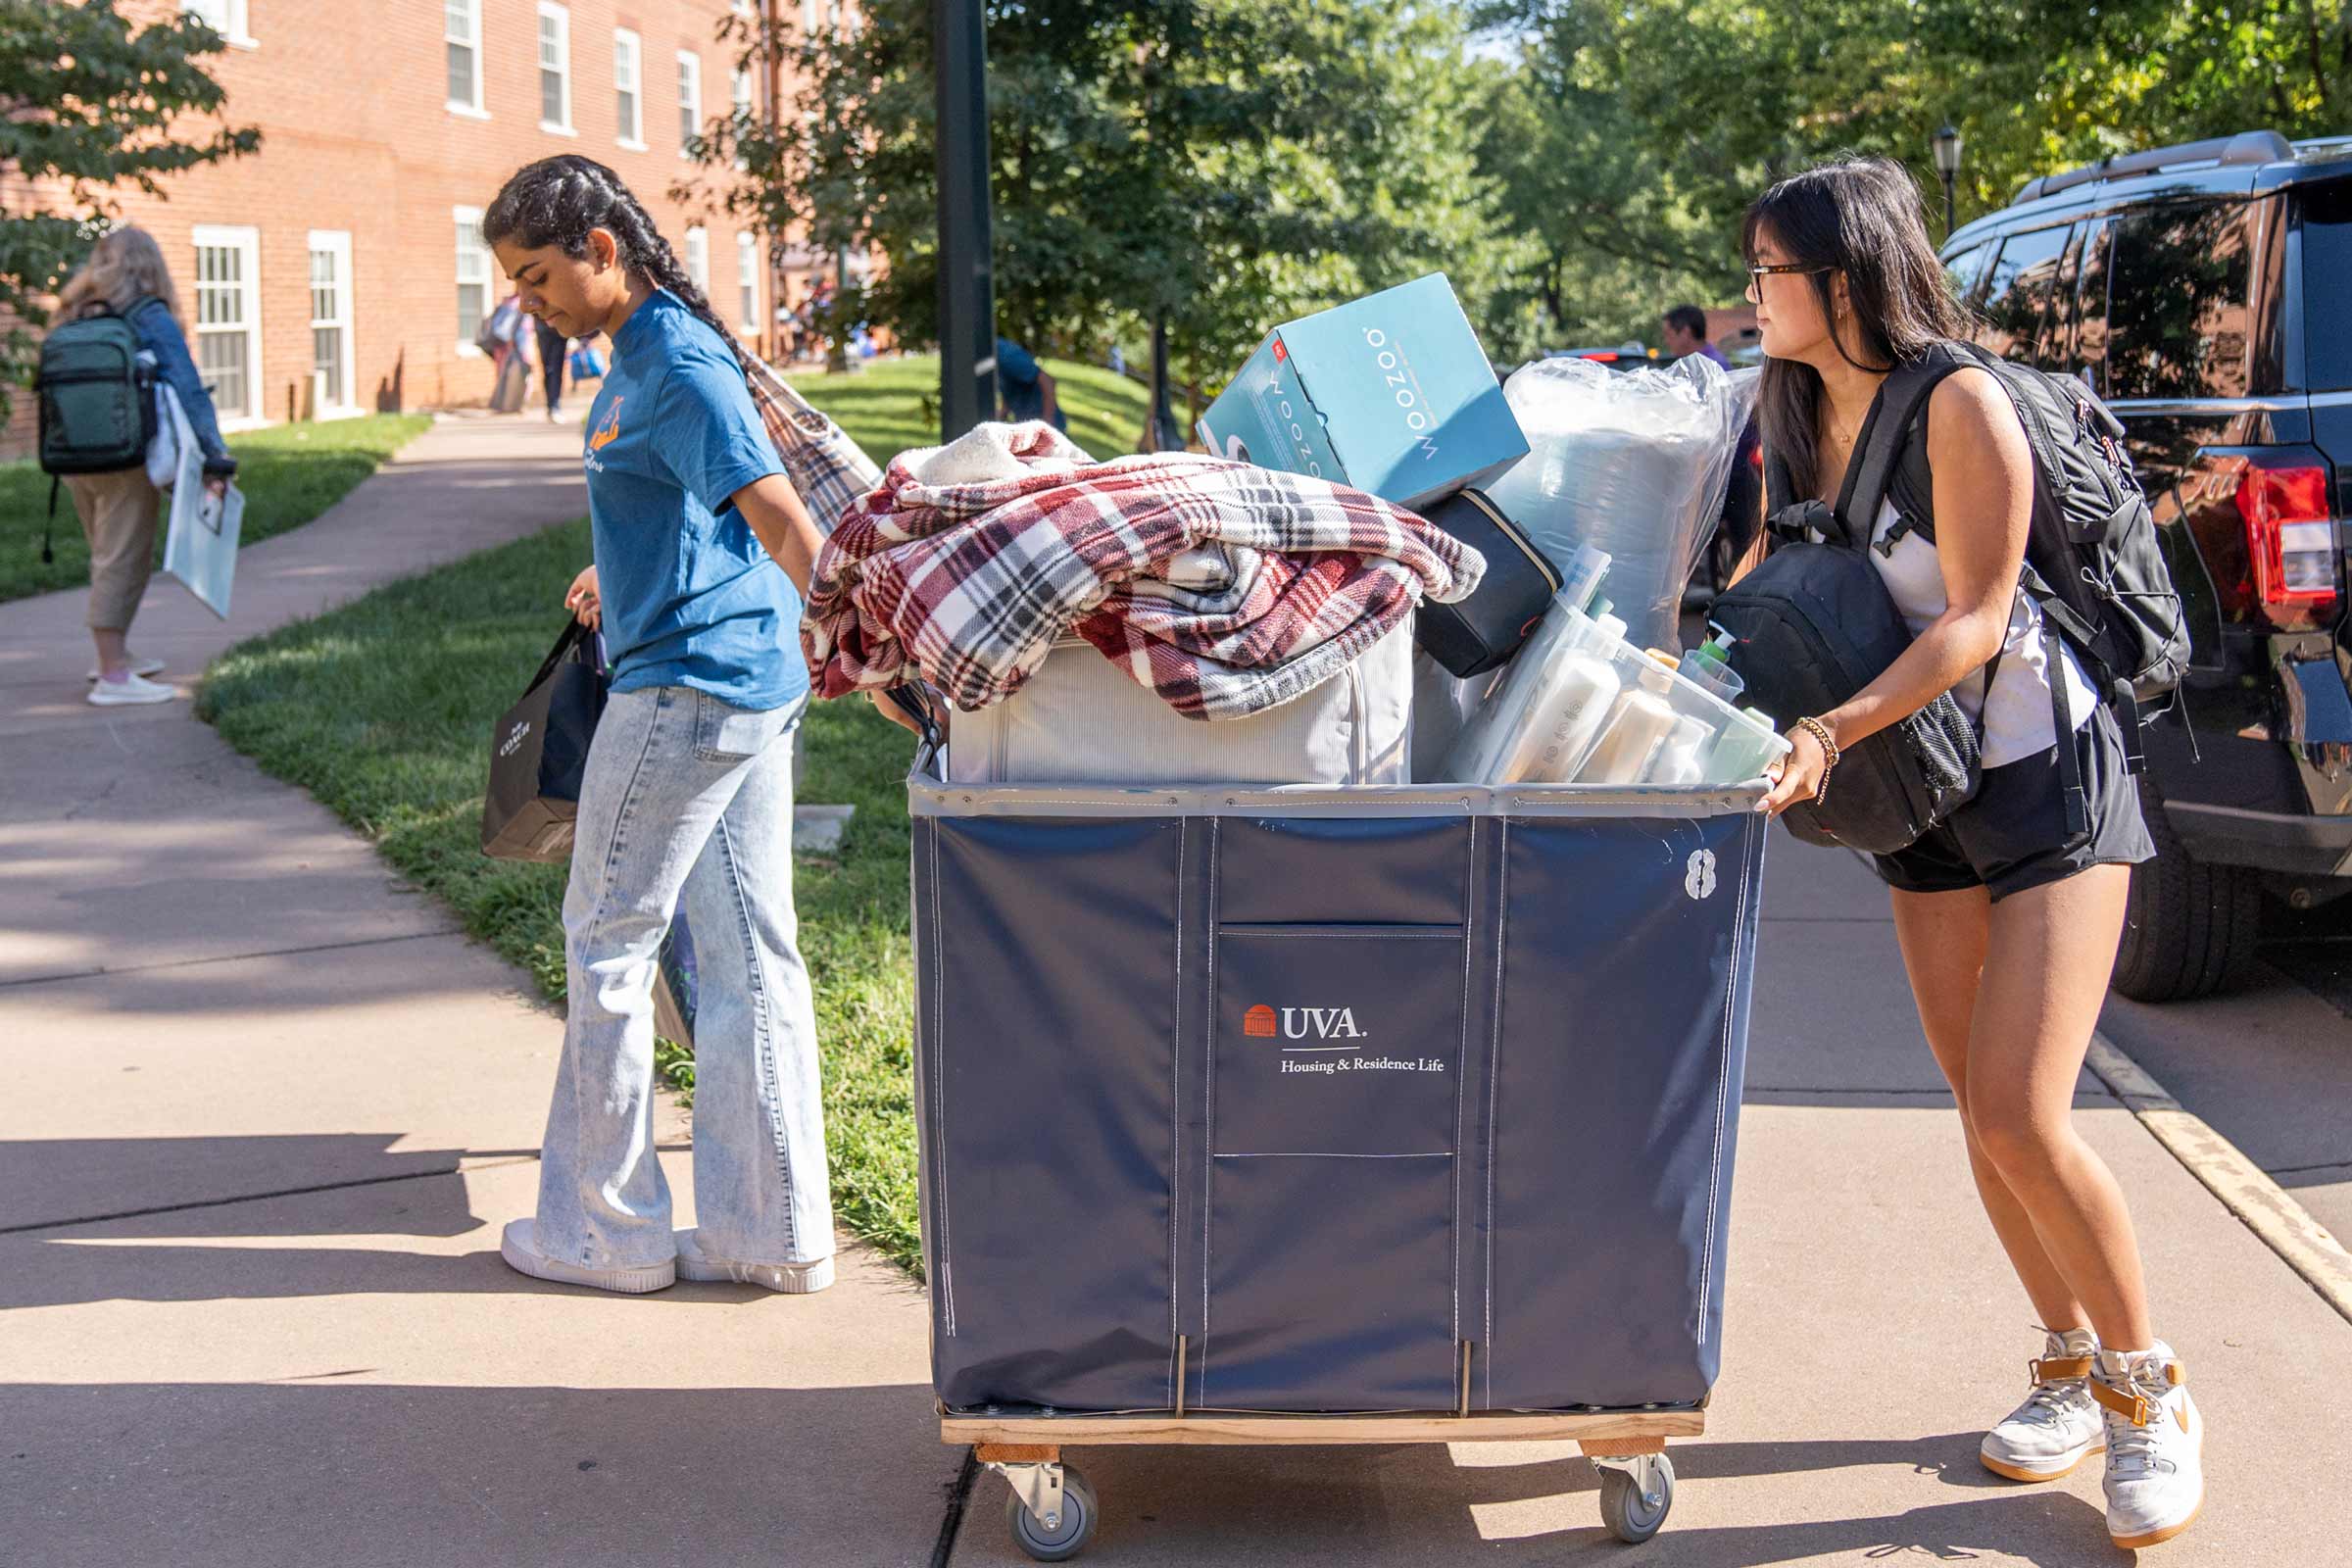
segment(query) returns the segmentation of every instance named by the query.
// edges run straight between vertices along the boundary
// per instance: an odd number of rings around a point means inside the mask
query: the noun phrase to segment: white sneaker
[[[523,1218],[509,1222],[502,1236],[501,1257],[514,1269],[528,1276],[559,1283],[579,1285],[620,1294],[647,1294],[670,1287],[676,1279],[675,1263],[668,1259],[658,1264],[629,1267],[594,1267],[570,1263],[546,1256],[537,1247],[534,1218]]]
[[[156,683],[136,674],[130,674],[121,681],[99,679],[93,683],[86,700],[95,706],[151,705],[174,701],[180,695],[172,686]]]
[[[2203,1489],[2201,1456],[2205,1426],[2186,1389],[2184,1370],[2168,1345],[2158,1342],[2150,1350],[2128,1355],[2101,1350],[2090,1392],[2105,1411],[2107,1461],[2104,1483],[2110,1538],[2119,1548],[2134,1549],[2167,1542],[2188,1529],[2201,1507]]]
[[[2027,1399],[1986,1434],[1979,1448],[1982,1464],[1992,1473],[2015,1481],[2031,1483],[2063,1478],[2105,1446],[2102,1414],[2087,1387],[2098,1348],[2095,1334],[2086,1328],[2048,1333],[2043,1356],[2028,1361],[2033,1387]]]
[[[830,1286],[834,1280],[834,1264],[831,1256],[807,1263],[750,1263],[724,1258],[706,1251],[699,1241],[699,1232],[682,1230],[676,1233],[676,1272],[679,1279],[698,1282],[726,1282],[752,1284],[784,1294],[813,1294]]]
[[[143,677],[161,673],[167,666],[167,662],[157,658],[133,658],[128,666],[130,674]],[[100,680],[104,671],[94,665],[85,672],[85,680],[93,682]]]

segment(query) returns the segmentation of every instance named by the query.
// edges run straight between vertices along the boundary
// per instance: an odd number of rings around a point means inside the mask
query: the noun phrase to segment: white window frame
[[[481,262],[480,283],[483,301],[480,318],[486,320],[500,302],[495,297],[496,262],[486,243],[471,253]],[[478,235],[484,212],[479,208],[452,207],[453,234],[461,237],[468,227]],[[461,265],[468,253],[461,243],[454,248],[453,269],[455,272],[453,290],[468,283]],[[485,358],[483,352],[470,337],[461,337],[455,347],[459,358],[473,359]]]
[[[263,378],[259,228],[249,225],[195,225],[190,234],[191,252],[207,249],[232,249],[241,253],[239,291],[241,295],[245,356],[246,407],[235,411],[215,405],[220,424],[224,429],[251,429],[266,424]],[[203,338],[210,334],[201,324],[200,291],[206,286],[199,281],[192,291],[190,305],[193,328],[191,348],[201,375]]]
[[[760,308],[762,291],[760,287],[761,250],[758,235],[750,231],[739,231],[736,235],[736,252],[738,271],[738,302],[742,332],[757,334],[761,330]]]
[[[248,50],[258,48],[258,41],[250,33],[250,0],[181,0],[179,8],[183,13],[193,13],[213,24],[232,47]]]
[[[543,79],[535,80],[541,112],[539,125],[543,132],[566,136],[576,136],[574,109],[573,75],[569,26],[569,9],[556,0],[539,0],[536,9],[537,24],[534,31],[534,54],[537,76],[542,77],[552,69],[557,70],[562,85],[563,120],[554,122],[545,118],[545,84]],[[556,23],[556,41],[561,57],[560,68],[551,68],[545,58],[544,23]]]
[[[707,229],[701,225],[693,225],[684,230],[684,267],[689,278],[708,300],[710,291],[710,255]]]
[[[700,134],[703,121],[702,80],[702,61],[698,51],[679,49],[676,54],[681,137],[679,147],[680,159],[690,158],[687,142],[694,136]]]
[[[490,119],[486,106],[482,42],[483,28],[482,11],[484,0],[458,0],[466,8],[470,23],[470,37],[461,37],[451,34],[448,19],[449,0],[444,0],[445,76],[447,50],[454,45],[470,50],[472,62],[470,102],[447,98],[445,106],[449,113],[463,117],[483,120]]]
[[[730,106],[731,123],[736,134],[740,134],[740,122],[755,107],[752,74],[746,69],[739,67],[733,70],[730,79]],[[747,161],[739,156],[734,161],[734,167],[740,170],[747,167]]]
[[[314,332],[327,327],[339,332],[343,387],[341,401],[331,404],[314,401],[314,417],[321,419],[353,416],[362,413],[357,396],[355,303],[356,293],[353,272],[352,237],[349,231],[312,229],[307,236],[310,253],[326,252],[334,258],[337,316],[326,319],[317,317],[315,303],[309,324]]]
[[[631,114],[629,122],[617,124],[616,143],[625,150],[642,152],[648,150],[644,137],[645,83],[644,51],[641,36],[631,28],[614,28],[613,69],[616,123],[619,120],[618,96],[624,89],[629,95]],[[624,58],[628,65],[629,82],[625,90],[622,85],[622,69]]]

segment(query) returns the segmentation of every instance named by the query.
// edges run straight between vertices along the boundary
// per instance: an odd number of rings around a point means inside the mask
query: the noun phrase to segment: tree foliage
[[[43,299],[52,294],[119,207],[118,194],[126,184],[160,198],[168,174],[257,150],[260,133],[220,122],[188,138],[187,117],[220,117],[224,95],[201,62],[226,45],[217,31],[187,14],[134,31],[110,0],[0,0],[0,318],[13,318],[0,339],[0,415],[6,415],[6,384],[26,384],[34,365],[32,327],[46,322]]]
[[[989,6],[989,89],[997,313],[1002,330],[1026,341],[1091,348],[1167,320],[1182,373],[1219,379],[1275,321],[1440,267],[1473,280],[1493,270],[1498,217],[1463,131],[1478,97],[1456,8],[1418,0],[1049,0]],[[712,171],[740,159],[741,183],[716,199],[777,232],[805,233],[819,246],[874,246],[889,266],[856,308],[916,342],[936,338],[935,113],[928,0],[868,0],[861,26],[839,37],[804,37],[788,17],[769,34],[751,24],[734,28],[756,70],[772,50],[800,84],[797,112],[775,130],[744,115],[707,138],[701,150]]]
[[[2352,130],[2352,24],[2341,0],[1817,0],[1788,7],[1746,0],[1481,0],[1476,21],[1521,46],[1512,94],[1486,126],[1481,164],[1503,184],[1511,210],[1546,243],[1520,285],[1564,332],[1609,319],[1628,283],[1675,281],[1710,304],[1736,299],[1738,215],[1769,180],[1840,150],[1884,153],[1914,169],[1939,225],[1939,185],[1929,156],[1930,137],[1947,120],[1967,136],[1958,199],[1961,220],[2004,204],[2026,178],[2127,151],[2267,127],[2295,138]]]

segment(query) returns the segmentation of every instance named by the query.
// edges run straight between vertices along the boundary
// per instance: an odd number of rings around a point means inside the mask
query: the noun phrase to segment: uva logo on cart
[[[1689,858],[1685,884],[1687,895],[1695,902],[1710,898],[1717,886],[1716,857],[1711,850],[1700,849],[1691,853]]]
[[[1249,1008],[1244,1017],[1244,1033],[1249,1037],[1299,1040],[1311,1037],[1323,1040],[1359,1040],[1369,1038],[1357,1025],[1350,1008],[1285,1007],[1278,1010],[1262,1004]]]
[[[517,723],[514,729],[499,748],[499,757],[504,758],[513,756],[517,750],[527,736],[531,728],[531,721],[526,719]]]

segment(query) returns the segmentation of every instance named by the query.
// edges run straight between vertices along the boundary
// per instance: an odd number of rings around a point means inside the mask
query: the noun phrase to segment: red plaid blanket
[[[826,699],[902,682],[919,673],[965,711],[1003,701],[1026,682],[1059,638],[1073,631],[1189,718],[1239,718],[1301,695],[1337,672],[1428,599],[1447,603],[1473,592],[1485,566],[1479,554],[1415,514],[1357,489],[1216,459],[1179,454],[1144,455],[1097,465],[1049,426],[1033,422],[1006,431],[1011,454],[1026,463],[1063,459],[1056,470],[981,483],[924,486],[902,460],[840,519],[816,563],[802,639],[815,689]]]

